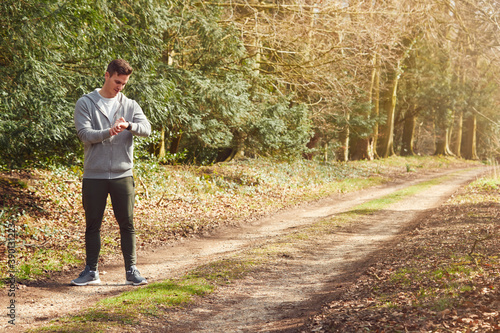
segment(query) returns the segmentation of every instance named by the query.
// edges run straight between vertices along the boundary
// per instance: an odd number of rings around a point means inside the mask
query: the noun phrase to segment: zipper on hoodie
[[[108,178],[111,179],[111,176],[113,172],[112,167],[113,158],[114,146],[112,142],[110,142],[110,152],[109,167],[109,171]],[[117,121],[115,120],[120,118],[118,118],[119,112],[122,108],[123,110],[122,104],[120,100],[117,100],[116,103],[118,103],[117,109],[116,110],[113,116],[113,124]],[[110,118],[106,117],[108,120],[109,122],[109,119]],[[112,126],[110,122],[110,127]]]

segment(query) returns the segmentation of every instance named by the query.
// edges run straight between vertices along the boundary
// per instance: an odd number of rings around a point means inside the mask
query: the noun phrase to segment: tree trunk
[[[401,62],[398,61],[396,70],[394,72],[393,84],[391,88],[388,92],[388,95],[384,104],[386,111],[387,116],[385,129],[384,134],[383,143],[381,147],[380,155],[382,158],[386,158],[395,154],[394,149],[393,141],[394,131],[394,125],[396,105],[397,97],[397,91],[399,79],[399,75]]]
[[[169,152],[172,154],[177,154],[180,146],[180,142],[182,137],[182,133],[178,132],[180,133],[175,137],[173,137],[170,145]]]
[[[372,133],[369,137],[363,138],[356,137],[351,139],[349,156],[351,160],[360,160],[364,159],[369,160],[373,160],[376,155],[375,149],[378,133],[378,124],[375,124],[372,129]],[[372,107],[371,114],[366,116],[369,117],[378,118],[379,114],[379,72],[380,74],[379,58],[376,52],[372,60],[373,65],[370,85],[368,99],[368,104]]]
[[[436,147],[434,155],[438,155],[451,156],[453,155],[449,147],[449,128],[450,128],[449,124],[448,115],[436,112],[434,117],[435,129],[435,135]]]
[[[356,138],[351,140],[350,156],[350,160],[374,160],[373,147],[373,137],[368,138]]]
[[[449,126],[448,127],[448,137],[449,149],[451,153],[451,147],[452,137],[454,133],[453,132],[454,123],[455,115],[455,113],[457,112],[453,111],[451,117],[452,121],[451,121]]]
[[[237,138],[237,144],[233,158],[234,159],[236,160],[245,158],[245,143],[246,137],[247,137],[245,133],[239,133],[238,137]]]
[[[458,157],[461,157],[461,145],[462,141],[463,123],[463,112],[459,112],[456,122],[455,136],[451,144],[451,149],[452,153]]]
[[[411,56],[414,44],[417,43],[418,35],[411,39],[404,38],[403,43],[405,47],[402,57],[398,59],[393,72],[393,82],[391,89],[387,92],[389,96],[385,100],[385,107],[387,116],[383,143],[381,147],[381,157],[385,158],[394,155],[394,128],[398,85],[400,77],[403,71],[403,65],[406,59]]]
[[[340,147],[337,153],[337,160],[345,162],[347,162],[349,158],[349,132],[350,134],[349,125],[349,114],[347,114],[346,117],[346,122],[345,126],[341,131],[339,134],[339,142],[341,146]]]
[[[228,162],[232,160],[236,160],[245,158],[245,151],[244,153],[245,143],[246,137],[247,137],[245,133],[238,132],[236,133],[235,134],[235,140],[234,138],[235,146],[232,150],[230,155],[224,160],[224,162]]]
[[[373,60],[373,66],[369,96],[370,96],[370,103],[373,107],[372,112],[373,117],[378,120],[372,128],[372,136],[368,143],[368,149],[367,154],[369,158],[367,159],[372,160],[379,157],[377,152],[377,148],[379,131],[379,124],[378,119],[380,114],[380,80],[381,64],[379,50],[375,50]],[[375,1],[371,1],[370,16],[373,20],[374,14]]]
[[[464,141],[463,144],[462,155],[465,159],[474,160],[478,160],[476,149],[476,132],[477,128],[476,115],[472,115],[467,118],[465,125]]]
[[[402,141],[401,156],[411,156],[415,155],[414,150],[415,124],[416,126],[416,116],[413,114],[407,114],[407,116],[405,117],[403,130]]]
[[[443,155],[448,156],[453,155],[449,148],[448,133],[448,128],[440,128],[438,124],[436,130],[436,149],[434,155]]]
[[[372,160],[378,156],[375,148],[377,144],[378,130],[378,122],[373,126],[371,135],[366,138],[358,138],[351,141],[351,159],[354,160],[362,160],[360,159]],[[380,60],[378,53],[375,53],[373,57],[373,65],[370,85],[368,102],[371,107],[372,105],[371,116],[374,118],[378,118],[379,114],[380,86]]]
[[[251,36],[250,45],[252,46],[247,47],[247,51],[250,56],[254,57],[254,62],[253,67],[256,73],[256,74],[260,74],[260,67],[262,47],[262,43],[260,37],[260,33],[258,16],[258,11],[254,11],[254,19],[255,23],[253,31],[253,36]],[[250,0],[250,5],[258,4],[258,0]]]
[[[373,114],[375,118],[378,118],[380,113],[380,70],[381,72],[380,63],[380,58],[377,53],[374,59],[374,67],[375,65],[374,71],[372,74],[373,88],[371,93],[370,93],[373,98]],[[379,132],[379,124],[377,119],[377,123],[374,125],[373,130],[372,139],[370,144],[370,148],[372,159],[379,157],[376,149],[377,145],[378,138]]]
[[[159,149],[158,156],[161,158],[165,157],[166,153],[165,140],[165,130],[163,126],[162,125],[161,132],[160,146]]]

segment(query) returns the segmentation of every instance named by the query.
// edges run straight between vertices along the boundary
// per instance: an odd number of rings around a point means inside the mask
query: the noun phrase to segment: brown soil
[[[376,261],[419,221],[426,218],[430,209],[435,208],[461,187],[486,171],[485,167],[458,173],[442,184],[433,186],[430,190],[409,198],[338,231],[310,241],[308,245],[289,254],[274,257],[272,261],[246,277],[218,290],[185,309],[166,313],[164,317],[142,323],[134,331],[143,332],[294,332],[309,331],[304,325],[311,316],[321,310],[322,305],[334,298],[342,287],[358,278],[371,262]],[[406,180],[354,193],[334,196],[262,219],[251,224],[221,229],[211,236],[185,240],[169,246],[139,253],[139,270],[151,282],[176,277],[199,265],[215,259],[220,259],[246,249],[257,246],[309,224],[347,211],[356,205],[388,194],[407,186],[452,172],[448,170],[418,175],[414,180]],[[100,299],[115,295],[134,287],[124,285],[124,272],[121,264],[111,265],[100,266],[102,285],[87,287],[71,287],[68,283],[79,272],[63,273],[52,280],[20,289],[16,296],[17,308],[17,325],[13,328],[5,322],[0,324],[0,329],[21,331],[46,324],[49,320],[80,310],[93,304]],[[0,296],[0,304],[8,304],[7,294]]]

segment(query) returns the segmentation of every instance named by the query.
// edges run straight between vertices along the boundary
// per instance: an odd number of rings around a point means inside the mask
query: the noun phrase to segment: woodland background
[[[213,230],[218,227],[248,221],[301,202],[378,185],[402,173],[401,179],[412,177],[413,171],[480,164],[474,160],[498,159],[500,151],[499,107],[500,35],[500,2],[491,0],[115,0],[4,0],[0,1],[0,237],[0,262],[6,261],[5,228],[13,223],[16,227],[18,280],[24,289],[68,271],[72,277],[83,261],[82,235],[85,225],[80,196],[83,150],[73,127],[73,110],[78,98],[103,84],[106,65],[114,58],[126,58],[136,70],[123,93],[139,102],[153,125],[153,136],[136,141],[137,215],[139,247],[143,250]],[[494,180],[474,185],[442,209],[431,220],[427,220],[386,257],[385,262],[374,263],[370,275],[345,293],[345,301],[331,304],[310,320],[310,327],[366,328],[366,324],[400,325],[406,329],[431,328],[498,329],[498,256],[498,176]],[[114,309],[127,309],[127,315],[154,324],[157,316],[145,318],[143,309],[163,309],[172,299],[139,305],[117,297],[119,304],[108,312],[92,312],[74,318],[73,326],[95,325],[131,328]],[[115,224],[107,223],[103,231],[103,262],[110,262],[119,251],[119,234]],[[170,289],[153,287],[157,296],[169,295]],[[0,276],[0,286],[7,280],[5,269]],[[104,219],[111,219],[112,212],[109,206]],[[382,296],[369,290],[383,290]],[[409,314],[403,323],[401,313]]]
[[[155,129],[150,139],[137,141],[136,157],[185,164],[208,164],[248,156],[299,157],[322,160],[349,160],[382,158],[393,155],[453,155],[470,159],[495,159],[499,152],[499,105],[500,36],[499,31],[500,3],[493,0],[220,0],[71,0],[3,0],[0,5],[0,164],[4,169],[41,165],[54,162],[81,163],[82,147],[76,136],[73,123],[74,104],[81,95],[101,86],[107,62],[115,58],[126,58],[136,70],[124,93],[140,103]]]

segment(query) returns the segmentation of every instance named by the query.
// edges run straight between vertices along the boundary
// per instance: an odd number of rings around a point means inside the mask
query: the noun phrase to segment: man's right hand
[[[121,118],[117,120],[113,126],[111,127],[109,131],[111,136],[117,135],[118,134],[124,130],[129,126],[129,124],[122,116]]]

